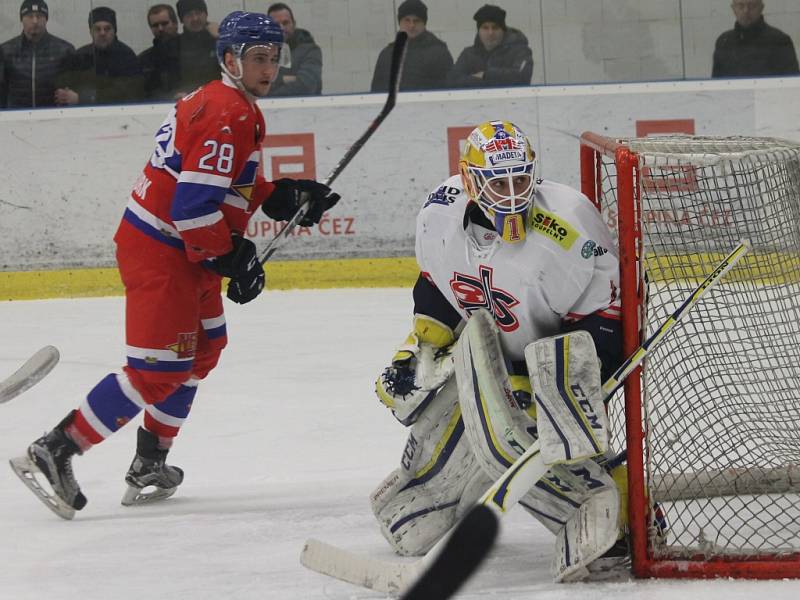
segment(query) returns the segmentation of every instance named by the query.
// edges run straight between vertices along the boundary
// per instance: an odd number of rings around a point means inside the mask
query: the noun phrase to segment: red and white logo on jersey
[[[505,332],[511,332],[519,328],[519,321],[511,309],[520,303],[514,296],[504,290],[493,287],[493,268],[480,265],[478,278],[469,275],[456,272],[450,282],[451,289],[460,307],[469,313],[480,308],[487,309],[492,315],[499,328]]]

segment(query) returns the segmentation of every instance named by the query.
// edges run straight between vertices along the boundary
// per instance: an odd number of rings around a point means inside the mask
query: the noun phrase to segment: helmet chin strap
[[[222,71],[238,89],[250,97],[255,97],[247,91],[242,83],[243,75],[243,67],[241,57],[234,53],[234,57],[239,75],[237,76],[230,72],[224,62],[220,63]]]
[[[240,53],[238,53],[232,49],[231,49],[239,75],[237,76],[233,75],[228,69],[224,62],[219,63],[222,71],[230,80],[235,86],[252,100],[256,100],[257,96],[248,91],[242,83],[243,75],[243,70],[242,57],[250,50],[259,47],[266,47],[266,45],[260,44],[255,44],[241,49]]]

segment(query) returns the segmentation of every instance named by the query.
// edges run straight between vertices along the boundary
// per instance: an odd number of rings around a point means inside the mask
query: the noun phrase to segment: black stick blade
[[[481,503],[470,510],[457,525],[439,554],[427,569],[402,596],[400,600],[445,600],[452,597],[477,569],[492,548],[498,532],[499,523],[496,514],[489,508]]]

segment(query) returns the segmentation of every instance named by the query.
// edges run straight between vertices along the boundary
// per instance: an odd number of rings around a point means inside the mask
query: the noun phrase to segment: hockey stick
[[[313,539],[307,540],[300,558],[302,564],[312,570],[357,585],[385,593],[396,593],[406,588],[415,581],[419,573],[428,568],[438,570],[452,559],[449,554],[458,550],[445,550],[448,540],[469,525],[465,521],[461,521],[423,557],[413,562],[387,562],[364,557]],[[661,342],[664,338],[704,295],[714,285],[750,250],[749,242],[743,241],[721,261],[708,277],[695,288],[689,296],[648,339],[644,341],[602,386],[607,402],[624,381]],[[540,457],[538,444],[531,444],[483,495],[477,504],[487,506],[499,517],[512,508],[548,470]]]
[[[438,556],[402,596],[400,600],[450,599],[475,571],[493,546],[499,527],[499,520],[493,511],[480,503],[471,508],[449,537]]]
[[[323,182],[327,186],[331,185],[361,149],[391,111],[395,105],[400,83],[400,74],[404,59],[407,40],[407,34],[401,30],[396,36],[391,59],[388,96],[384,105],[377,117],[372,121],[366,130],[350,147],[335,167],[330,172]],[[270,242],[262,252],[259,257],[262,264],[268,261],[275,251],[285,244],[291,234],[310,208],[310,202],[306,199],[298,210],[285,226]]]
[[[44,346],[32,356],[18,369],[12,375],[0,382],[0,404],[7,402],[32,387],[42,379],[55,367],[59,360],[59,352],[54,346]]]

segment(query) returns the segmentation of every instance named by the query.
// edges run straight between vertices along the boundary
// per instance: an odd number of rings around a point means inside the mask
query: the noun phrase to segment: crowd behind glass
[[[173,101],[220,75],[215,53],[217,27],[204,0],[178,0],[176,4],[154,4],[148,7],[146,18],[153,37],[152,45],[138,55],[118,37],[117,13],[111,8],[97,5],[89,12],[87,21],[91,42],[76,49],[72,43],[47,32],[50,8],[45,0],[24,0],[19,7],[20,34],[0,44],[0,108],[19,108]],[[400,90],[414,90],[522,86],[531,86],[535,68],[531,42],[499,5],[484,4],[472,16],[475,29],[474,39],[455,58],[447,44],[428,28],[428,7],[420,0],[406,0],[396,5],[396,27],[410,36]],[[764,0],[733,0],[731,6],[734,19],[733,28],[718,35],[711,60],[711,76],[717,78],[783,76],[798,75],[798,61],[791,37],[764,21]],[[290,66],[282,67],[270,91],[270,96],[302,96],[323,94],[322,75],[324,67],[324,55],[311,32],[298,26],[291,5],[280,2],[264,5],[264,9],[284,30]],[[386,91],[392,47],[391,43],[378,54],[370,84],[370,92]]]

